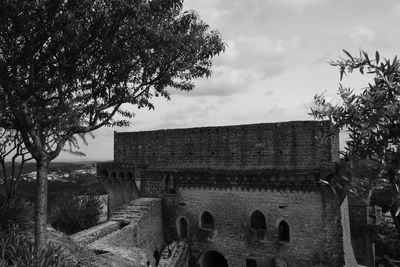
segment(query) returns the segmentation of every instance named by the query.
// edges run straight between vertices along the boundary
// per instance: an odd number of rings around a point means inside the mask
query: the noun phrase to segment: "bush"
[[[57,198],[53,207],[51,214],[51,223],[53,227],[67,234],[72,234],[91,227],[97,224],[99,220],[102,210],[102,203],[97,195],[64,195],[64,196]]]
[[[42,247],[35,252],[33,239],[28,235],[30,234],[14,226],[8,230],[1,233],[0,240],[0,267],[7,266],[29,267],[33,266],[38,267],[62,267],[73,266],[75,265],[63,251],[61,247],[54,246],[52,243],[48,243],[46,246]]]
[[[18,226],[21,229],[27,229],[33,220],[33,216],[31,203],[26,200],[22,198],[17,198],[10,200],[7,204],[3,204],[5,200],[0,200],[0,231],[6,230],[14,226]]]

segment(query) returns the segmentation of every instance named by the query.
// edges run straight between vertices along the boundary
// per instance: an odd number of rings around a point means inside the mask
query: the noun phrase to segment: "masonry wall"
[[[330,224],[324,220],[324,200],[320,191],[282,191],[229,189],[180,188],[176,196],[165,197],[163,201],[164,209],[164,224],[166,228],[166,238],[179,239],[177,229],[179,220],[183,217],[188,221],[189,229],[189,237],[192,242],[192,258],[196,259],[204,252],[208,250],[215,250],[222,254],[227,260],[230,267],[243,266],[246,258],[256,260],[259,266],[274,266],[274,258],[283,259],[290,266],[311,266],[311,260],[318,260],[319,255],[325,255],[328,250],[336,251],[341,248],[342,240],[337,236],[328,236],[326,232],[327,228],[336,228],[335,222]],[[261,211],[266,218],[267,228],[264,240],[259,240],[250,227],[250,216],[255,209]],[[279,243],[277,225],[282,218],[289,223],[291,231],[290,243]],[[214,217],[215,231],[200,229],[201,214],[207,210]],[[334,266],[340,266],[337,259],[329,258]],[[340,219],[340,207],[337,211]]]
[[[114,133],[114,162],[122,164],[134,164],[138,166],[146,166],[153,169],[179,169],[200,168],[223,169],[311,169],[319,166],[320,162],[329,162],[337,159],[336,145],[338,145],[336,138],[323,138],[323,132],[327,132],[329,128],[329,122],[303,121],[270,123],[232,126],[165,130],[138,132]]]
[[[136,245],[143,250],[147,254],[152,266],[155,266],[155,262],[153,254],[156,249],[161,253],[164,243],[163,225],[162,218],[162,209],[161,200],[159,200],[151,206],[151,207],[140,220],[137,225],[136,231],[137,237],[137,241]]]
[[[108,214],[107,218],[114,212],[119,209],[120,206],[130,200],[135,199],[139,197],[140,184],[140,180],[138,170],[133,167],[135,166],[124,166],[120,164],[116,164],[112,162],[105,162],[101,163],[97,163],[97,177],[99,181],[104,187],[107,192],[108,198],[108,204],[107,208]]]
[[[350,220],[349,215],[349,206],[348,197],[346,196],[341,206],[341,215],[343,234],[343,241],[345,264],[346,267],[357,266],[357,262],[354,253],[351,240]]]

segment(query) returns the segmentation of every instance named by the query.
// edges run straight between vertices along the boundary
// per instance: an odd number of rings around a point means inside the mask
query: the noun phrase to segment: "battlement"
[[[330,130],[330,123],[326,121],[291,121],[293,122],[270,123],[215,127],[207,127],[180,129],[114,133],[114,162],[121,164],[132,164],[138,166],[146,166],[152,169],[186,169],[191,168],[200,169],[309,169],[318,168],[322,162],[330,162],[339,160],[339,147],[338,134],[325,137]]]
[[[174,172],[170,172],[173,176],[178,187],[182,188],[186,187],[191,188],[230,188],[253,189],[262,190],[260,189],[293,190],[320,190],[321,169],[312,169],[310,170],[261,170],[242,171],[234,170],[181,170]],[[158,182],[162,185],[167,172],[161,170],[151,169],[141,171],[141,176],[143,180],[145,191],[151,189],[150,183]]]

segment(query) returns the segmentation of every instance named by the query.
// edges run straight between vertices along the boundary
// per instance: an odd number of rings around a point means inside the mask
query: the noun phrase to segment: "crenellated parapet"
[[[151,196],[158,196],[169,195],[168,190],[172,181],[178,192],[179,188],[234,189],[248,190],[252,189],[257,190],[268,190],[287,191],[313,191],[321,189],[321,176],[327,174],[320,168],[304,170],[279,170],[275,169],[265,170],[176,170],[162,170],[150,169],[142,170],[140,173],[142,180],[142,193]],[[170,180],[173,176],[173,181]]]
[[[313,169],[309,170],[285,170],[241,171],[222,170],[218,171],[200,171],[196,172],[192,171],[182,172],[178,172],[176,176],[179,186],[186,187],[212,187],[225,188],[240,187],[244,189],[250,188],[265,189],[285,189],[283,188],[294,189],[298,188],[309,189],[315,188],[318,184],[320,173],[320,169]]]

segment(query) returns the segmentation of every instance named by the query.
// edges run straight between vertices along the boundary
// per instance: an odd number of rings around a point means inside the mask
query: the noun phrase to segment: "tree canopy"
[[[126,126],[134,115],[134,108],[123,109],[127,105],[139,108],[153,108],[151,98],[160,96],[169,99],[169,89],[174,89],[189,91],[194,88],[193,79],[203,77],[208,77],[211,73],[212,58],[222,52],[225,46],[218,32],[210,30],[208,25],[200,19],[194,11],[182,11],[182,0],[8,0],[0,2],[0,127],[15,130],[19,132],[26,148],[38,163],[38,196],[36,224],[45,227],[47,199],[42,197],[47,195],[47,173],[48,163],[59,155],[60,151],[69,144],[72,148],[77,146],[77,138],[84,138],[85,134],[104,126]],[[42,220],[38,223],[40,215]]]
[[[387,182],[391,188],[391,196],[388,205],[398,231],[400,235],[400,203],[399,199],[400,169],[400,63],[396,56],[392,59],[381,58],[378,51],[372,59],[366,52],[361,51],[359,57],[354,57],[348,52],[343,50],[347,57],[331,62],[331,65],[339,67],[341,81],[345,75],[357,70],[363,75],[371,76],[371,82],[358,93],[353,89],[340,85],[338,92],[341,102],[337,104],[328,101],[324,95],[316,95],[314,99],[315,107],[311,109],[311,115],[318,119],[330,119],[335,127],[340,130],[345,129],[349,134],[345,153],[346,157],[354,161],[367,159],[376,163],[374,172],[376,176],[372,181],[374,187],[380,182]]]

